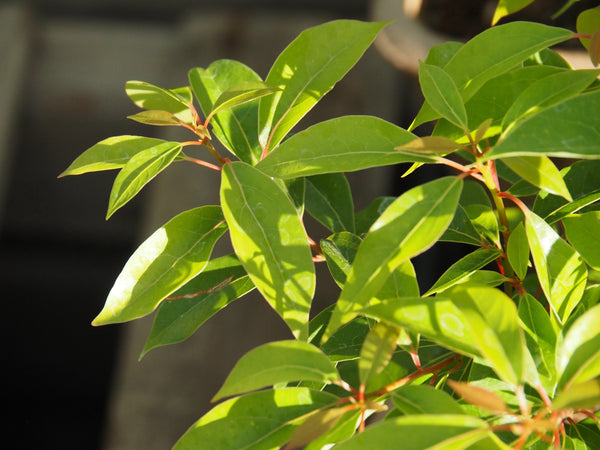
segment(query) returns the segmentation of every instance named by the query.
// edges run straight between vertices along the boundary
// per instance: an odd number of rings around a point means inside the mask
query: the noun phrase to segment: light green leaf
[[[397,150],[404,150],[410,152],[419,152],[445,155],[461,148],[462,148],[462,145],[457,143],[450,139],[439,136],[426,136],[424,137],[415,139],[404,145],[396,147]]]
[[[559,379],[559,388],[564,389],[579,383],[583,383],[600,375],[600,328],[598,324],[600,320],[600,305],[596,305],[575,320],[557,346],[556,353],[556,366]]]
[[[499,20],[508,15],[518,11],[533,2],[533,0],[499,0],[495,10],[491,25],[495,25]]]
[[[360,247],[347,280],[344,286],[328,327],[329,334],[342,324],[354,316],[356,311],[368,304],[374,293],[378,292],[392,273],[404,262],[426,250],[433,245],[449,225],[454,214],[462,188],[462,179],[453,177],[444,177],[411,189],[396,199],[373,224]],[[324,339],[329,335],[326,329]]]
[[[539,282],[550,304],[552,310],[560,322],[564,322],[569,316],[578,303],[584,292],[587,276],[587,270],[584,262],[578,253],[563,240],[550,225],[533,213],[529,211],[526,216],[525,226],[530,249]]]
[[[600,12],[597,7],[595,7],[583,11],[578,15],[576,23],[576,31],[580,34],[591,36],[600,28]],[[579,37],[580,42],[586,49],[590,48],[590,37]]]
[[[497,247],[500,247],[499,230],[499,226],[497,217],[493,209],[488,205],[473,203],[475,204],[466,205],[464,209],[471,223],[479,235],[488,242],[493,244]]]
[[[110,195],[109,204],[106,219],[110,218],[116,211],[128,202],[150,181],[157,175],[172,163],[181,151],[182,145],[177,142],[165,142],[137,153],[129,160],[121,170],[115,179]]]
[[[345,116],[339,118],[328,120],[312,126],[292,136],[282,143],[258,164],[258,168],[269,175],[281,178],[292,178],[326,173],[355,171],[373,167],[413,161],[430,161],[431,157],[424,155],[405,154],[394,148],[412,140],[417,136],[379,118],[368,116]]]
[[[372,321],[363,317],[358,317],[353,320],[340,327],[325,343],[321,344],[321,349],[332,361],[337,362],[341,361],[354,360],[359,357],[362,344],[372,325]]]
[[[333,430],[344,415],[348,413],[347,408],[332,408],[319,411],[312,415],[305,421],[301,425],[296,428],[285,448],[286,449],[305,449],[308,444],[327,433]]]
[[[512,170],[528,182],[548,192],[562,197],[570,201],[572,200],[571,196],[561,176],[559,171],[554,164],[547,156],[525,156],[505,158],[501,160]]]
[[[155,147],[166,142],[160,139],[127,135],[108,138],[99,142],[87,150],[74,160],[72,164],[63,172],[59,176],[77,175],[85,173],[122,168],[134,155],[142,151]]]
[[[335,402],[339,398],[328,393],[297,387],[256,392],[228,400],[214,407],[186,431],[174,446],[174,450],[189,450],[202,448],[223,449],[240,449],[244,448],[265,449],[280,448],[289,440],[296,426],[304,415]]]
[[[493,391],[474,384],[463,382],[458,382],[448,378],[447,384],[468,403],[484,409],[495,414],[501,413],[509,413],[510,411],[506,403],[501,396]]]
[[[234,162],[224,166],[222,171],[221,200],[225,217],[229,226],[232,243],[236,254],[259,291],[284,320],[298,339],[306,339],[308,335],[308,317],[315,286],[315,271],[307,236],[295,206],[277,182],[246,163]]]
[[[220,206],[203,206],[179,214],[156,231],[140,245],[127,262],[110,292],[101,313],[93,320],[92,325],[101,325],[122,322],[139,318],[153,311],[161,301],[201,272],[206,267],[215,242],[227,230]]]
[[[354,233],[355,229],[354,224],[354,206],[350,186],[345,176],[341,173],[331,173],[329,174],[317,175],[306,178],[305,207],[308,213],[326,227],[333,232],[339,232],[346,231]]]
[[[181,125],[180,121],[178,120],[176,116],[169,112],[160,110],[148,110],[132,115],[126,117],[138,122],[150,125],[161,126],[174,126]]]
[[[354,65],[366,50],[386,23],[371,23],[349,20],[336,20],[305,30],[281,53],[271,68],[265,81],[271,86],[281,89],[281,91],[261,99],[259,109],[259,135],[262,146],[270,150],[274,149],[293,127]]]
[[[522,223],[520,223],[511,231],[507,246],[507,257],[509,262],[515,273],[520,280],[524,279],[526,275],[529,262],[529,247],[526,234],[525,229]]]
[[[229,255],[210,260],[202,273],[191,280],[166,299],[171,301],[162,302],[158,309],[149,335],[144,346],[140,359],[151,350],[157,347],[182,342],[193,334],[203,323],[230,303],[254,289],[254,285],[235,256]]]
[[[446,392],[440,389],[436,389],[427,385],[406,385],[392,392],[392,398],[394,405],[406,415],[421,414],[464,414],[465,412],[459,403],[455,400]]]
[[[350,271],[352,262],[362,241],[357,235],[347,232],[340,232],[320,241],[320,246],[326,259],[327,266],[335,282],[342,287],[346,280],[347,276]]]
[[[274,93],[279,90],[261,81],[244,81],[228,88],[221,93],[212,106],[212,110],[208,115],[207,119],[211,117],[219,111],[237,106],[242,104]]]
[[[459,91],[451,76],[446,73],[442,68],[420,62],[419,67],[419,82],[424,96],[429,105],[439,114],[458,127],[464,130],[468,129],[467,116],[464,104]]]
[[[192,101],[191,90],[187,87],[170,90],[153,84],[141,81],[128,81],[125,87],[126,93],[130,98],[138,107],[149,110],[162,110],[170,112],[183,122],[193,125],[193,119],[190,107]]]
[[[568,216],[563,218],[562,222],[565,228],[567,239],[584,259],[588,265],[597,270],[600,270],[600,211],[591,211],[581,214]]]
[[[462,258],[445,271],[436,282],[423,296],[429,296],[447,289],[468,277],[477,270],[482,268],[502,255],[498,249],[488,249],[480,248]]]
[[[595,111],[600,109],[600,90],[594,90],[565,100],[528,117],[514,126],[491,150],[484,155],[484,159],[495,158],[503,158],[515,156],[539,156],[594,159],[600,158],[596,143],[600,140],[600,116],[595,114],[589,114],[589,111]],[[556,124],[562,125],[557,128]]]
[[[553,410],[590,408],[596,409],[600,403],[600,379],[592,379],[587,381],[570,386],[567,390],[560,392],[554,399],[552,403]]]
[[[379,322],[373,326],[367,335],[362,346],[358,363],[359,375],[360,383],[364,386],[383,370],[389,362],[396,347],[396,342],[400,334],[400,328],[385,322]]]
[[[286,383],[294,381],[314,381],[322,383],[332,382],[340,378],[335,366],[323,352],[310,343],[294,340],[286,340],[267,343],[255,348],[244,355],[236,364],[228,376],[223,385],[214,397],[213,401],[281,383]]]
[[[255,164],[260,160],[262,149],[259,143],[257,126],[258,120],[258,101],[252,101],[217,112],[210,121],[213,133],[221,143],[241,160],[250,164]],[[252,69],[240,62],[231,60],[220,60],[213,62],[207,69],[199,68],[191,69],[188,74],[190,84],[206,117],[209,115],[218,99],[227,89],[245,82],[260,82],[261,78]]]

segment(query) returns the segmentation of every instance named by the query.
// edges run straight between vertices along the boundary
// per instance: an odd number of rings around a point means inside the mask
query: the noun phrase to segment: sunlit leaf
[[[450,387],[468,403],[482,408],[493,413],[506,413],[510,411],[507,405],[499,395],[492,391],[484,389],[478,386],[468,383],[458,382],[450,379],[446,381]]]
[[[362,241],[358,236],[348,232],[340,232],[328,237],[320,242],[321,248],[326,259],[326,263],[333,278],[340,287],[345,283],[347,276],[350,271],[352,262]]]
[[[521,157],[505,158],[501,159],[508,167],[528,182],[548,192],[562,197],[570,201],[571,196],[567,188],[559,171],[551,160],[545,156],[519,156]]]
[[[237,84],[226,89],[221,93],[212,106],[212,109],[208,116],[210,117],[222,110],[234,107],[242,104],[274,93],[279,90],[261,81],[246,81]]]
[[[553,410],[591,408],[596,409],[600,403],[600,379],[592,379],[581,383],[575,384],[568,389],[559,393],[554,399],[552,403]]]
[[[499,20],[508,15],[518,11],[533,2],[535,0],[499,0],[495,10],[491,25],[495,25]]]
[[[359,211],[355,214],[355,218],[356,234],[365,234],[376,220],[395,199],[397,197],[388,196],[376,197],[366,208]]]
[[[463,207],[459,204],[457,208],[453,219],[448,228],[440,238],[440,241],[456,242],[479,246],[482,242],[482,238],[473,225]]]
[[[178,215],[156,231],[140,245],[127,262],[110,292],[101,313],[94,319],[93,325],[101,325],[132,320],[143,316],[153,311],[161,301],[201,272],[206,267],[214,245],[218,239],[227,229],[220,206],[204,206],[187,211]]]
[[[507,254],[508,260],[515,273],[520,280],[524,279],[526,275],[529,262],[529,247],[524,226],[520,223],[511,231],[507,246]]]
[[[396,147],[397,150],[404,150],[412,152],[419,152],[437,154],[447,154],[452,152],[455,150],[462,148],[462,145],[457,143],[450,139],[439,136],[426,136],[424,137],[415,139],[404,145]]]
[[[162,110],[170,112],[183,122],[193,125],[193,117],[190,109],[191,99],[191,93],[188,87],[170,90],[153,84],[141,81],[128,81],[125,87],[126,93],[135,104],[141,108],[148,110]]]
[[[563,218],[562,222],[565,228],[567,239],[584,259],[588,265],[597,270],[600,270],[600,211],[591,211],[582,214],[572,215]]]
[[[132,115],[126,117],[138,122],[150,125],[161,126],[166,126],[181,125],[180,121],[176,116],[169,112],[160,110],[148,110]]]
[[[396,342],[400,334],[400,329],[397,327],[384,322],[381,322],[374,325],[366,337],[360,352],[360,357],[358,365],[359,371],[359,377],[362,385],[366,385],[368,382],[382,371],[388,363],[396,347]]]
[[[283,450],[303,448],[316,439],[334,428],[343,416],[348,412],[347,408],[330,408],[312,414],[308,419],[295,429],[289,441]]]

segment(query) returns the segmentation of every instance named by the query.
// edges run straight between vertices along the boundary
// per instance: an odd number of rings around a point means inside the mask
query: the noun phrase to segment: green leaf
[[[109,204],[106,219],[110,218],[116,211],[128,202],[150,181],[157,175],[172,163],[181,151],[182,145],[177,142],[166,142],[137,153],[129,160],[121,170],[115,179],[110,195]]]
[[[507,246],[507,257],[509,262],[515,273],[520,280],[524,279],[526,275],[529,262],[529,248],[525,229],[522,223],[520,223],[511,231]]]
[[[228,400],[214,407],[186,431],[174,446],[174,450],[182,450],[204,448],[224,449],[259,448],[269,449],[282,447],[290,438],[296,425],[304,415],[335,402],[338,398],[333,394],[297,387],[257,392]]]
[[[395,406],[406,415],[421,414],[464,414],[465,412],[459,403],[455,400],[445,391],[426,385],[406,385],[392,392],[392,399]]]
[[[496,392],[469,383],[459,382],[449,379],[448,378],[447,384],[469,404],[477,406],[493,413],[509,413],[510,411],[505,401]]]
[[[126,93],[130,98],[138,107],[149,110],[162,110],[170,112],[183,122],[193,125],[193,119],[190,107],[192,100],[191,92],[188,87],[171,90],[149,83],[141,81],[128,81],[125,87]]]
[[[540,156],[595,159],[600,158],[596,143],[600,140],[600,116],[588,112],[600,109],[600,90],[594,90],[565,100],[528,117],[514,126],[493,148],[484,155],[484,159],[495,158],[503,158],[515,156]],[[538,131],[545,130],[544,134]],[[557,128],[556,124],[562,125]]]
[[[155,147],[166,142],[160,139],[127,135],[108,138],[99,142],[87,150],[74,160],[72,164],[63,172],[59,176],[77,175],[85,173],[122,168],[134,155],[145,150]]]
[[[336,332],[324,343],[321,346],[322,351],[334,362],[353,360],[358,358],[364,341],[372,325],[373,322],[363,317],[358,317],[353,320],[338,328]]]
[[[527,350],[523,333],[518,324],[517,309],[511,299],[498,289],[485,286],[467,286],[459,285],[445,291],[444,295],[450,298],[462,312],[466,320],[465,325],[469,327],[474,338],[474,342],[499,376],[504,380],[513,385],[518,385],[522,383],[525,369],[524,364]]]
[[[361,411],[359,410],[350,410],[344,414],[330,430],[313,440],[304,447],[304,450],[323,450],[328,445],[348,439],[354,434],[360,419]]]
[[[162,302],[157,312],[149,335],[144,346],[140,359],[151,350],[157,347],[181,342],[189,337],[206,321],[230,303],[255,288],[235,255],[228,255],[210,261],[202,273],[191,280],[175,292],[169,297],[172,301]]]
[[[379,118],[368,116],[345,116],[316,124],[292,136],[282,143],[258,164],[258,168],[269,175],[281,178],[290,178],[336,172],[347,172],[404,162],[423,161],[432,160],[427,155],[417,156],[398,151],[394,148],[412,140],[417,136]]]
[[[464,44],[460,42],[454,41],[446,41],[431,47],[429,51],[425,60],[426,64],[434,65],[438,67],[443,68],[448,62]]]
[[[429,296],[447,289],[468,277],[476,271],[484,267],[491,262],[501,256],[501,252],[496,249],[488,249],[480,248],[462,258],[445,271],[436,282],[423,296]]]
[[[329,174],[317,175],[306,178],[305,206],[308,213],[326,227],[333,232],[339,232],[346,231],[354,233],[354,206],[349,184],[345,176],[341,173],[331,173]]]
[[[396,326],[404,328],[412,332],[422,334],[443,346],[469,356],[480,356],[479,348],[474,343],[474,336],[468,327],[462,311],[448,298],[436,296],[427,298],[413,297],[386,299],[362,309],[360,313],[378,320],[385,321]]]
[[[490,206],[481,204],[472,204],[464,206],[464,209],[471,223],[479,235],[485,240],[490,243],[493,243],[496,247],[500,247],[499,228],[498,220],[494,210]]]
[[[332,382],[340,378],[335,366],[323,352],[310,343],[294,340],[286,340],[267,343],[255,348],[244,355],[236,364],[228,376],[223,385],[214,397],[213,401],[281,383],[286,383],[294,381],[315,381],[321,383]]]
[[[551,160],[545,156],[519,156],[521,157],[503,158],[502,160],[508,167],[528,182],[548,192],[562,197],[570,201],[572,200],[571,196],[561,176],[559,171]]]
[[[354,65],[366,50],[386,23],[371,23],[349,20],[336,20],[305,30],[280,54],[270,70],[266,80],[269,85],[279,88],[281,91],[261,99],[259,109],[259,133],[262,146],[270,150],[274,149],[293,127]]]
[[[565,228],[567,239],[584,259],[588,265],[597,270],[600,270],[600,211],[591,211],[581,214],[568,216],[563,218],[562,222]]]
[[[404,145],[395,148],[398,150],[403,150],[411,152],[417,152],[437,154],[447,154],[459,149],[463,146],[450,139],[439,136],[426,136],[424,137],[415,139]]]
[[[508,15],[518,11],[522,9],[533,2],[533,0],[499,0],[495,10],[491,25],[495,25],[499,20]]]
[[[255,100],[278,91],[279,89],[273,87],[262,81],[246,81],[237,84],[226,89],[221,93],[212,106],[212,111],[209,113],[207,118],[211,117],[219,111],[237,106],[250,101]]]
[[[396,342],[400,334],[400,328],[384,322],[381,322],[374,325],[366,337],[361,348],[360,357],[358,364],[359,374],[359,378],[363,386],[382,371],[387,366],[396,347]]]
[[[283,319],[298,339],[306,339],[308,331],[308,317],[315,284],[315,271],[307,236],[295,206],[277,182],[246,163],[234,162],[224,166],[222,171],[221,200],[225,217],[229,226],[232,243],[236,254],[259,291]]]
[[[91,324],[98,325],[128,321],[141,317],[153,311],[161,301],[204,270],[216,241],[227,230],[220,206],[204,206],[181,213],[162,226],[140,245],[127,262],[110,292],[103,309]]]
[[[320,245],[326,260],[327,265],[334,280],[341,288],[345,282],[350,271],[352,262],[362,241],[358,236],[348,232],[339,232],[321,241]]]
[[[328,327],[329,334],[342,324],[355,315],[354,311],[359,310],[368,303],[375,293],[379,291],[391,274],[404,262],[426,250],[433,245],[446,229],[451,221],[456,208],[462,187],[462,180],[454,177],[444,177],[411,189],[396,199],[373,224],[360,247]],[[324,338],[329,335],[326,330]]]
[[[599,70],[569,70],[556,73],[543,78],[535,82],[522,92],[520,96],[516,99],[507,112],[502,121],[502,128],[504,133],[508,133],[511,127],[521,120],[545,108],[577,95],[591,84],[597,77],[600,72]]]
[[[260,160],[262,149],[259,143],[257,126],[258,120],[258,101],[252,101],[217,112],[210,121],[213,133],[221,143],[241,160],[250,164],[255,164]],[[190,84],[206,117],[209,115],[218,99],[227,89],[245,82],[260,82],[262,78],[250,68],[240,62],[229,60],[220,60],[213,62],[207,69],[199,68],[191,69],[188,74]]]
[[[554,313],[559,321],[563,322],[567,319],[582,297],[585,287],[587,276],[587,270],[585,264],[579,254],[562,239],[551,226],[532,212],[527,212],[525,226],[530,249],[539,282]]]
[[[477,246],[481,245],[482,240],[479,234],[471,222],[464,208],[459,204],[457,207],[454,217],[444,234],[440,237],[440,241],[463,243]]]
[[[440,115],[458,127],[464,130],[468,129],[467,116],[464,104],[459,91],[451,76],[446,73],[442,68],[420,62],[419,67],[419,82],[425,99],[432,108]]]
[[[176,116],[169,112],[160,110],[148,110],[132,115],[126,117],[138,122],[145,124],[159,126],[166,126],[181,125],[180,121],[178,120]]]
[[[600,379],[592,379],[585,382],[576,384],[565,391],[560,392],[554,399],[552,403],[553,410],[589,408],[596,408],[600,403]]]
[[[288,443],[285,448],[286,450],[291,449],[305,448],[309,444],[326,433],[331,431],[348,412],[347,408],[332,408],[319,411],[309,417],[308,419],[295,429]]]
[[[369,229],[375,221],[383,212],[395,199],[395,197],[389,196],[382,196],[374,199],[367,207],[356,213],[355,218],[356,233],[361,235],[367,233]]]
[[[600,10],[596,7],[582,11],[578,16],[576,22],[576,29],[578,34],[581,34],[591,36],[600,28]],[[586,49],[590,49],[590,38],[586,37],[579,37],[580,42]]]
[[[600,329],[598,325],[600,321],[600,305],[596,305],[576,319],[559,343],[556,354],[556,366],[559,377],[559,388],[564,389],[579,383],[583,383],[600,375]]]

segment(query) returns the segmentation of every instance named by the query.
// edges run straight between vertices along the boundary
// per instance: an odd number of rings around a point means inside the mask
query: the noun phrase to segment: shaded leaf
[[[156,231],[140,245],[127,262],[110,292],[101,313],[93,320],[92,325],[101,325],[132,320],[143,316],[153,311],[161,301],[201,272],[206,267],[214,245],[227,228],[220,207],[216,206],[203,206],[179,214]]]
[[[172,90],[163,88],[154,84],[141,81],[128,81],[125,86],[126,93],[129,97],[138,107],[149,110],[162,110],[170,112],[183,122],[193,125],[193,119],[190,107],[192,100],[191,91],[186,87]]]
[[[293,381],[314,381],[324,383],[331,382],[339,379],[339,375],[334,365],[324,353],[312,344],[306,342],[294,340],[287,340],[267,343],[253,349],[240,358],[228,376],[223,385],[214,397],[212,401],[281,383],[287,383]]]
[[[466,213],[471,223],[477,232],[483,239],[497,247],[500,247],[499,230],[498,220],[494,210],[489,206],[481,204],[471,204],[464,207]]]
[[[502,160],[508,167],[528,182],[548,192],[562,197],[570,201],[572,200],[568,190],[559,171],[551,160],[545,156],[519,156],[521,157],[503,158]]]
[[[482,408],[493,413],[508,413],[510,410],[502,398],[494,392],[469,383],[458,382],[450,379],[447,379],[447,384],[468,403]]]
[[[326,227],[333,232],[341,232],[343,231],[354,232],[354,206],[349,184],[345,176],[341,173],[331,173],[329,174],[317,175],[306,178],[306,183],[305,206],[308,213]]]
[[[108,208],[106,219],[110,218],[116,211],[128,202],[150,181],[157,175],[172,163],[181,151],[182,145],[177,142],[166,142],[137,153],[126,163],[117,176],[114,181],[110,195]]]
[[[419,414],[464,414],[465,412],[459,403],[455,400],[446,392],[440,389],[437,389],[427,385],[406,385],[392,392],[392,398],[394,405],[406,415]]]
[[[387,366],[396,347],[396,342],[400,334],[400,329],[397,327],[384,322],[381,322],[374,325],[366,336],[361,349],[359,363],[358,361],[359,378],[363,386],[382,371]]]
[[[308,331],[308,317],[315,284],[315,271],[307,236],[295,206],[277,182],[246,163],[234,162],[224,166],[222,171],[221,200],[224,215],[229,226],[232,243],[238,257],[259,291],[284,320],[298,339],[306,339]]]
[[[350,271],[351,265],[362,241],[358,236],[348,232],[340,232],[320,241],[320,245],[326,260],[327,265],[334,280],[341,288],[345,282],[347,275]]]
[[[519,223],[511,232],[507,245],[507,257],[509,262],[515,273],[520,280],[524,279],[526,275],[529,262],[529,247],[526,233],[523,224]]]
[[[337,362],[358,359],[364,340],[372,326],[372,321],[362,317],[358,317],[338,328],[336,331],[325,343],[321,344],[321,349],[332,361]]]
[[[412,152],[419,152],[437,154],[447,154],[452,152],[455,150],[462,148],[462,145],[457,143],[450,139],[439,136],[426,136],[424,137],[415,139],[404,145],[395,148],[398,150],[404,150]]]
[[[363,234],[367,233],[369,229],[375,221],[396,198],[391,196],[376,197],[367,207],[356,213],[355,218],[356,234]]]
[[[304,450],[323,450],[326,445],[342,441],[349,438],[354,434],[360,419],[361,411],[359,410],[352,410],[345,413],[337,422],[334,427],[319,437],[315,439],[304,447]]]
[[[58,176],[77,175],[90,172],[101,171],[122,168],[132,157],[138,153],[165,143],[165,140],[145,137],[126,135],[107,138],[99,142],[87,150],[74,160],[72,164],[63,172]]]
[[[597,270],[600,270],[600,211],[592,211],[581,214],[571,215],[563,218],[562,222],[565,228],[566,236],[568,240],[582,257],[588,265]]]

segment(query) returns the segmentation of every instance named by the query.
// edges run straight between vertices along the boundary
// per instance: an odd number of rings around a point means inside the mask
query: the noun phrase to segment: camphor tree
[[[290,339],[263,344],[239,359],[213,400],[222,401],[190,427],[174,448],[340,449],[387,448],[417,449],[600,448],[597,412],[600,404],[600,106],[599,70],[573,70],[550,46],[578,38],[597,66],[600,56],[600,7],[581,13],[576,31],[536,23],[514,22],[492,27],[463,44],[449,42],[433,48],[420,66],[418,78],[425,101],[409,130],[372,116],[346,116],[322,122],[290,135],[297,122],[350,70],[386,24],[339,20],[305,30],[279,55],[264,81],[249,66],[228,59],[189,71],[189,86],[169,90],[140,80],[126,83],[126,93],[143,110],[129,118],[150,125],[182,126],[194,137],[184,143],[130,135],[104,139],[79,156],[61,176],[119,168],[110,196],[107,219],[134,197],[150,180],[173,163],[193,163],[221,173],[220,205],[202,205],[177,215],[146,239],[125,265],[93,325],[130,321],[156,311],[155,321],[142,353],[184,340],[215,313],[256,288],[291,330]],[[396,197],[377,197],[367,209],[356,212],[345,172],[410,162],[404,177],[428,164],[447,165],[449,175],[421,184]],[[447,269],[428,291],[422,293],[411,260],[440,241],[460,243],[470,249],[464,257],[446,262]],[[315,264],[325,264],[341,291],[336,302],[322,311],[310,311],[316,282]],[[307,233],[302,219],[310,214],[332,233],[315,241]],[[219,239],[230,239],[234,253],[211,259],[211,250]],[[435,122],[431,136],[417,137],[411,131],[422,123]],[[205,147],[215,160],[201,160],[187,154],[195,146]],[[499,7],[509,14],[522,2],[501,1]],[[218,140],[229,154],[216,150]],[[365,423],[375,411],[379,420]]]

